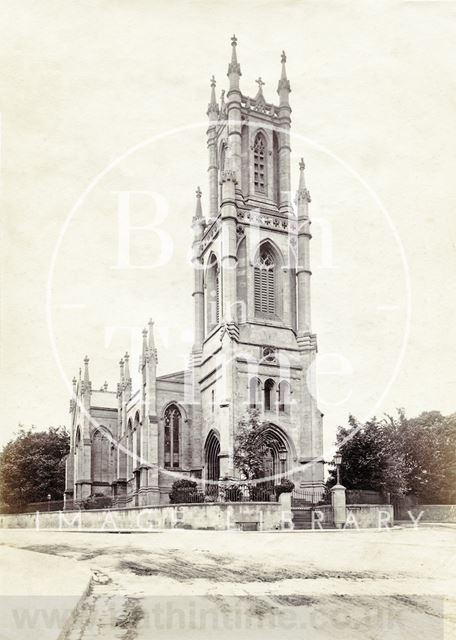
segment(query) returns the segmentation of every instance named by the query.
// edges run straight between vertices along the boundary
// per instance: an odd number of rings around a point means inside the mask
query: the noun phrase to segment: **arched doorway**
[[[280,428],[272,424],[268,424],[263,433],[265,442],[268,448],[267,452],[264,458],[264,471],[263,475],[266,485],[271,486],[278,484],[286,473],[291,461],[291,446],[285,433]]]
[[[215,431],[211,429],[206,439],[204,455],[205,453],[205,478],[210,481],[218,481],[220,476],[220,462],[219,458],[220,450],[220,443],[219,438]]]

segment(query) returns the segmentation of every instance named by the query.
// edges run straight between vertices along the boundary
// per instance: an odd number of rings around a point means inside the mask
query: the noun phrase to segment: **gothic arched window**
[[[266,181],[267,173],[266,169],[267,155],[267,145],[263,133],[259,132],[255,138],[253,150],[254,156],[254,183],[255,191],[262,193],[266,193],[267,189],[267,179]]]
[[[260,408],[261,403],[260,398],[260,394],[261,384],[259,379],[254,377],[250,379],[249,386],[249,404],[250,408],[255,409]]]
[[[98,429],[93,435],[91,452],[92,456],[92,482],[109,482],[110,478],[110,442],[104,433]]]
[[[267,379],[264,384],[264,411],[271,411],[274,407],[273,395],[274,387],[274,381],[271,379]]]
[[[74,450],[75,458],[75,467],[76,471],[75,478],[77,480],[83,477],[83,452],[81,449],[81,435],[80,428],[78,425],[76,433]]]
[[[182,417],[180,412],[177,406],[173,404],[166,409],[164,416],[164,467],[179,467],[180,461],[180,433]]]
[[[275,260],[272,251],[267,247],[262,247],[259,254],[254,270],[254,303],[255,313],[260,314],[276,314],[276,279]]]
[[[130,417],[127,424],[126,446],[127,452],[127,469],[126,467],[127,475],[127,481],[132,474],[133,466],[133,437],[132,422]]]
[[[206,275],[206,323],[208,332],[219,323],[220,313],[220,294],[219,271],[218,263],[214,254],[209,261]]]
[[[286,381],[281,381],[279,385],[279,412],[284,413],[288,413],[290,405],[290,384]]]

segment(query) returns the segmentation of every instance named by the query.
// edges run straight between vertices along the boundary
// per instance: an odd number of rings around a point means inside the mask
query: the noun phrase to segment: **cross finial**
[[[282,51],[281,58],[281,62],[284,63],[286,62],[287,58],[285,52],[286,51]]]
[[[213,74],[211,78],[210,85],[211,87],[215,87],[216,86],[216,82],[215,77]]]
[[[238,40],[237,42],[237,38],[234,34],[231,38],[231,42],[233,47],[236,47]]]
[[[196,190],[196,196],[197,198],[201,198],[202,193],[200,187],[198,186]]]
[[[262,90],[262,86],[266,85],[265,84],[262,80],[262,79],[260,76],[255,82],[258,84],[260,92]]]
[[[299,165],[299,169],[302,171],[304,171],[305,167],[305,164],[303,158],[301,158],[300,161]]]

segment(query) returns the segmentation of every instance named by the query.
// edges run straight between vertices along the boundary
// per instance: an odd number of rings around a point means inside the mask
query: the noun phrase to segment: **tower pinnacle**
[[[299,165],[300,174],[299,179],[299,184],[298,189],[296,195],[296,202],[298,205],[298,207],[303,204],[306,205],[311,202],[310,193],[306,187],[305,178],[305,164],[303,158],[301,158]]]
[[[131,379],[129,367],[129,355],[127,351],[124,356],[124,362],[125,368],[124,370],[125,380],[127,384]]]
[[[200,219],[202,218],[202,212],[201,197],[202,193],[200,187],[198,186],[196,190],[196,203],[195,218]]]
[[[87,355],[86,355],[84,359],[84,372],[83,383],[82,387],[84,393],[89,393],[90,395],[91,389],[91,384],[89,374],[89,369],[88,367],[89,363],[89,359]]]
[[[213,75],[210,82],[211,90],[210,101],[208,105],[207,114],[210,120],[216,120],[218,116],[219,112],[219,108],[216,99],[215,89],[216,85],[216,81],[214,75]]]
[[[147,356],[147,337],[148,333],[146,328],[145,327],[142,331],[142,354],[140,360],[140,369],[145,365]]]
[[[280,106],[289,106],[289,93],[291,92],[290,83],[287,77],[286,68],[286,62],[287,58],[285,52],[286,51],[282,51],[281,58],[281,66],[282,64],[281,72],[281,76],[278,85],[277,92],[280,98]]]
[[[149,319],[148,325],[149,329],[149,348],[151,349],[155,349],[154,334],[154,323],[152,319]]]
[[[238,63],[237,56],[236,45],[237,47],[237,39],[234,34],[231,39],[232,48],[231,61],[228,67],[227,75],[230,81],[230,91],[235,90],[239,91],[239,79],[242,74],[241,73],[240,64]]]

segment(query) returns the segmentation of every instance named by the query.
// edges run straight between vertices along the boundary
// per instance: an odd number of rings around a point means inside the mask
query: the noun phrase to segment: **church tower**
[[[268,475],[278,476],[287,471],[298,486],[321,489],[323,482],[322,441],[322,419],[311,388],[317,347],[316,336],[311,332],[309,192],[306,187],[303,160],[299,166],[299,187],[293,209],[291,196],[290,141],[291,110],[289,100],[291,90],[286,71],[286,54],[282,52],[277,104],[267,102],[263,92],[264,82],[258,77],[256,95],[250,98],[240,90],[241,70],[237,55],[237,39],[233,35],[228,73],[229,87],[216,99],[216,80],[212,77],[208,117],[207,142],[209,157],[209,208],[207,219],[203,218],[199,187],[193,226],[194,303],[195,331],[192,362],[201,405],[203,456],[203,476],[207,481],[234,476],[233,451],[236,429],[242,415],[251,407],[260,411],[271,447]]]

